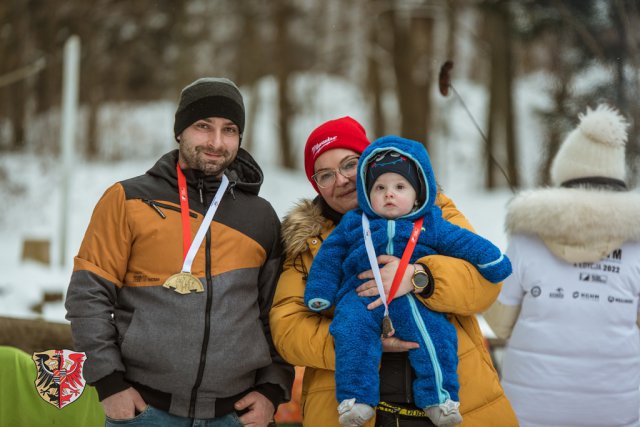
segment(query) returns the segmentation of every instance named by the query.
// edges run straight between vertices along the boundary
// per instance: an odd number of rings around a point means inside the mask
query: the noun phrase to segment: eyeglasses
[[[331,186],[336,182],[337,173],[346,178],[350,178],[356,175],[359,156],[346,159],[337,169],[324,169],[315,173],[312,177],[313,179],[320,188],[326,188]]]

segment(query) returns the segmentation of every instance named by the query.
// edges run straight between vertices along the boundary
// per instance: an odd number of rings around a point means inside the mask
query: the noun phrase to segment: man
[[[202,78],[182,89],[173,131],[180,148],[164,155],[145,175],[113,184],[97,204],[75,262],[66,300],[67,318],[71,323],[76,350],[86,352],[85,379],[97,388],[108,422],[134,418],[141,425],[182,425],[204,419],[216,426],[246,424],[266,427],[279,403],[289,399],[294,370],[274,350],[269,327],[268,313],[281,267],[280,221],[269,203],[257,195],[263,178],[261,168],[240,145],[245,123],[243,98],[233,81],[222,78]]]

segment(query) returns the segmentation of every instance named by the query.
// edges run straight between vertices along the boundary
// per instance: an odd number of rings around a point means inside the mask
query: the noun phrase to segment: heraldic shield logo
[[[47,351],[33,353],[32,358],[36,366],[37,372],[36,379],[34,382],[36,389],[41,398],[45,401],[60,409],[73,402],[80,397],[85,387],[86,383],[82,374],[83,365],[86,358],[85,353],[75,352],[68,350],[49,350]]]

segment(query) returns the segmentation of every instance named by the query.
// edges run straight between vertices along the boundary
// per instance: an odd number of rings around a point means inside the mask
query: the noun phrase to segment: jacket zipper
[[[181,212],[181,209],[174,206],[155,201],[156,200],[145,199],[141,199],[144,203],[148,205],[156,211],[161,217],[161,218],[166,219],[166,215],[162,211],[160,208],[167,209],[178,212]],[[190,217],[197,218],[196,214],[192,212],[188,212]]]
[[[205,200],[203,193],[204,184],[204,180],[201,176],[198,180],[198,188],[200,199],[200,201],[206,209]]]
[[[407,357],[403,364],[405,369],[404,376],[405,381],[404,388],[405,403],[411,403],[413,398],[412,387],[412,367]],[[387,237],[388,241],[386,250],[389,255],[394,255],[394,240],[396,232],[396,224],[395,220],[388,220],[387,225]]]
[[[439,403],[444,403],[450,396],[447,390],[443,386],[443,375],[436,353],[435,347],[430,337],[423,320],[419,312],[414,298],[410,293],[405,296],[407,296],[413,317],[425,345],[427,353],[428,353],[431,360],[435,378],[437,392],[439,400]]]
[[[190,418],[195,418],[195,413],[198,390],[201,384],[206,363],[206,357],[210,331],[210,315],[212,303],[212,287],[211,264],[211,229],[210,226],[206,233],[205,254],[205,272],[207,284],[206,294],[205,319],[204,333],[197,376],[194,385],[192,389],[189,412]],[[206,198],[203,193],[204,183],[203,177],[198,179],[198,188],[201,201],[206,210]]]
[[[393,255],[394,253],[394,244],[393,240],[395,236],[396,231],[395,226],[396,225],[395,220],[388,220],[387,223],[387,237],[388,241],[386,250],[388,255]]]

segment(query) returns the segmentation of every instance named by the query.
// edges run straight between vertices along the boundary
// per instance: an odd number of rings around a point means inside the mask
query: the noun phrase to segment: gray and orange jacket
[[[76,350],[86,352],[85,379],[97,388],[101,399],[132,386],[138,390],[147,403],[183,417],[213,418],[233,411],[233,402],[251,390],[258,390],[276,404],[289,399],[294,370],[276,353],[271,337],[268,315],[282,262],[279,219],[269,202],[257,196],[264,175],[255,161],[244,149],[239,149],[238,156],[225,172],[230,182],[190,271],[203,282],[204,292],[183,295],[162,286],[168,277],[182,270],[183,254],[182,224],[176,174],[177,150],[167,153],[144,175],[117,183],[108,189],[97,204],[75,261],[65,304]],[[221,182],[198,171],[186,170],[192,240]]]

